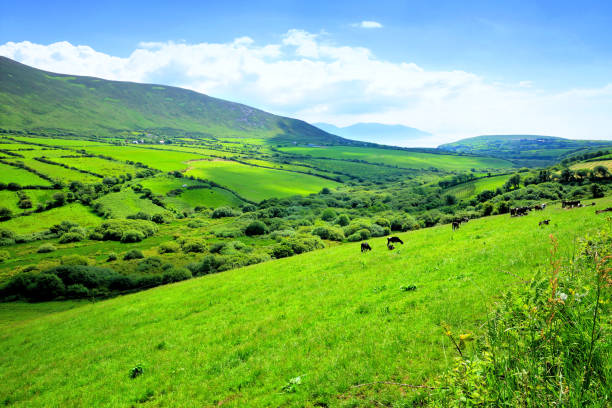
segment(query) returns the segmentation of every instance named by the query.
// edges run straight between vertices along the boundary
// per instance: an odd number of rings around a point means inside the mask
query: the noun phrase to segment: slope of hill
[[[131,131],[144,132],[162,137],[195,133],[203,136],[248,137],[267,138],[282,142],[295,141],[322,144],[345,143],[344,139],[329,134],[305,122],[275,115],[244,105],[215,98],[195,92],[175,87],[103,80],[96,78],[51,73],[30,67],[0,56],[0,123],[3,129],[54,129],[107,136],[129,135]]]
[[[325,123],[314,123],[315,126],[329,133],[353,140],[369,142],[379,144],[395,146],[409,147],[412,141],[432,136],[432,134],[415,128],[401,125],[391,125],[376,123],[358,123],[344,127],[339,127]]]
[[[576,152],[595,148],[612,146],[612,141],[598,140],[574,140],[557,137],[534,135],[485,135],[460,140],[456,142],[440,145],[439,149],[460,153],[468,153],[503,158],[511,161],[518,165],[534,167],[550,165]]]
[[[550,233],[558,238],[558,257],[564,261],[574,258],[577,238],[608,227],[605,214],[595,215],[593,210],[611,206],[611,198],[597,200],[597,206],[565,210],[556,206],[525,217],[494,216],[472,221],[453,233],[449,225],[400,234],[405,243],[392,252],[386,250],[384,238],[370,240],[374,251],[360,255],[357,242],[180,283],[67,310],[71,305],[59,304],[58,312],[44,315],[54,306],[41,305],[25,310],[20,303],[0,304],[0,348],[0,392],[3,404],[18,406],[134,406],[141,403],[153,406],[368,406],[407,403],[415,390],[394,388],[351,388],[356,384],[377,381],[393,381],[423,385],[451,364],[454,351],[440,325],[446,322],[454,331],[483,333],[483,321],[492,301],[539,269],[549,270]],[[143,374],[130,379],[130,369],[141,365]],[[537,221],[550,217],[550,226],[537,228]],[[443,256],[431,248],[445,248]],[[417,290],[404,290],[414,284]],[[15,313],[24,317],[16,322]]]

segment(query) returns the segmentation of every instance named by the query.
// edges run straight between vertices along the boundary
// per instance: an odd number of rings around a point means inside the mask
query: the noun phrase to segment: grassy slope
[[[482,169],[483,168],[505,168],[512,167],[512,164],[504,160],[487,157],[455,156],[451,155],[425,153],[396,150],[371,148],[345,147],[313,148],[309,147],[288,147],[280,150],[290,153],[305,155],[309,155],[313,157],[321,157],[341,159],[353,159],[364,160],[373,163],[381,163],[389,165],[396,165],[400,167],[422,169],[433,167],[448,170],[469,170],[472,168]]]
[[[0,167],[1,181],[7,184],[11,182],[17,183],[23,186],[29,185],[44,186],[49,186],[50,184],[47,180],[43,179],[35,174],[19,168],[1,163],[0,162]],[[10,160],[13,158],[7,158],[7,161],[12,162],[16,160]]]
[[[85,227],[99,224],[101,220],[98,216],[91,212],[89,208],[77,203],[73,203],[60,207],[54,208],[50,210],[28,216],[17,217],[7,221],[0,222],[0,229],[7,229],[20,234],[39,231],[43,231],[54,225],[59,223],[64,220],[69,220]]]
[[[64,75],[41,71],[0,56],[0,122],[3,128],[18,129],[55,128],[106,135],[116,135],[118,130],[128,131],[150,129],[162,136],[172,129],[199,132],[204,135],[246,137],[278,138],[289,141],[293,140],[317,143],[342,142],[341,138],[329,134],[302,121],[274,115],[243,105],[214,98],[188,90],[173,87],[102,80],[96,78]]]
[[[570,167],[573,170],[583,169],[587,169],[589,170],[601,165],[609,169],[608,170],[612,171],[612,160],[601,160],[597,161],[583,162],[575,164]]]
[[[100,203],[105,211],[110,211],[111,215],[111,218],[124,218],[130,215],[134,215],[140,212],[144,212],[150,215],[161,213],[164,213],[166,210],[149,200],[140,198],[132,189],[126,188],[119,192],[108,193],[94,202]]]
[[[445,194],[450,194],[454,195],[459,199],[466,199],[476,195],[481,192],[486,190],[495,191],[497,187],[502,187],[507,180],[512,176],[510,175],[502,175],[500,176],[489,177],[461,184],[451,187],[444,191]]]
[[[420,384],[447,366],[454,353],[443,336],[439,323],[443,320],[459,331],[478,330],[491,301],[518,281],[508,273],[528,278],[536,268],[548,268],[549,233],[559,237],[559,256],[571,259],[575,237],[600,228],[610,228],[604,214],[596,216],[592,207],[564,211],[557,207],[527,217],[511,218],[506,215],[471,221],[453,234],[449,225],[399,235],[407,243],[391,253],[384,246],[384,239],[372,239],[373,253],[359,254],[359,244],[349,244],[196,279],[41,317],[17,324],[8,323],[0,335],[0,395],[17,406],[129,406],[142,400],[156,406],[212,406],[223,400],[224,406],[310,406],[318,401],[333,406],[354,402],[354,406],[374,406],[371,389],[350,390],[352,384],[377,380],[397,380]],[[304,381],[292,395],[280,391],[289,379],[301,375]],[[146,368],[143,376],[131,381],[128,371],[139,363]],[[22,304],[0,308],[0,320],[23,308]],[[392,390],[380,390],[375,399],[401,398]],[[536,223],[543,217],[553,220],[548,228],[539,228]],[[413,292],[401,292],[400,286],[415,284],[419,288]],[[596,209],[611,205],[612,198],[599,200]]]
[[[257,201],[274,197],[284,197],[318,192],[324,187],[337,187],[339,183],[329,180],[305,174],[256,167],[229,161],[205,161],[190,162],[191,167],[185,175],[213,180],[219,184],[239,193],[243,197],[250,200]]]

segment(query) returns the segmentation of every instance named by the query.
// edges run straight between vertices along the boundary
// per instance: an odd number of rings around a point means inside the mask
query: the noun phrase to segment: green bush
[[[212,218],[217,218],[232,217],[239,215],[239,213],[230,207],[224,206],[223,207],[219,207],[214,210],[212,214]]]
[[[48,253],[52,252],[56,250],[56,247],[50,243],[47,243],[40,245],[38,249],[37,248],[37,253]]]
[[[106,262],[109,262],[116,261],[118,258],[117,254],[114,252],[110,252],[107,257]]]
[[[357,242],[362,240],[363,239],[361,234],[357,232],[353,234],[352,234],[347,237],[347,240],[350,242]]]
[[[80,284],[75,284],[67,287],[66,286],[65,296],[68,298],[76,299],[89,297],[89,291],[84,285]]]
[[[9,209],[5,207],[0,207],[0,221],[4,221],[8,220],[12,218],[12,211]]]
[[[325,221],[331,221],[335,219],[337,215],[335,210],[331,208],[326,208],[321,214],[321,219]]]
[[[161,224],[168,223],[169,221],[169,219],[163,214],[157,213],[159,214],[155,214],[151,217],[151,221],[157,224]]]
[[[161,254],[170,253],[174,253],[179,252],[180,248],[179,244],[173,241],[169,241],[161,244],[160,245],[158,249],[158,253]]]
[[[15,233],[9,230],[4,229],[0,229],[0,246],[4,246],[13,245],[15,242],[15,237],[16,239]]]
[[[340,230],[336,228],[323,226],[319,226],[312,230],[312,234],[324,239],[335,241],[340,241],[344,239],[344,233]]]
[[[206,251],[207,247],[206,241],[199,239],[190,239],[185,239],[181,245],[183,252],[188,253],[202,253]]]
[[[90,235],[91,240],[95,236],[101,238],[101,240],[121,241],[126,231],[136,231],[143,235],[143,239],[152,236],[157,232],[158,228],[156,224],[150,221],[134,219],[127,219],[125,220],[109,220],[104,222],[93,231],[97,234]]]
[[[124,255],[123,260],[127,260],[140,259],[144,258],[144,257],[143,253],[139,250],[135,249],[133,249],[129,251]]]
[[[68,255],[62,256],[61,261],[60,260],[61,265],[71,266],[82,265],[80,266],[85,266],[89,264],[89,261],[87,257],[81,255],[75,254],[70,254],[72,255]]]
[[[79,242],[84,240],[85,236],[79,233],[75,232],[69,232],[62,234],[59,240],[59,243],[66,243]]]
[[[10,255],[8,251],[2,250],[0,250],[0,263],[4,262],[10,259]]]
[[[245,232],[246,236],[251,236],[262,235],[266,233],[267,229],[266,225],[262,222],[260,221],[253,221],[246,227]]]
[[[154,257],[149,257],[145,258],[138,262],[136,269],[137,272],[141,274],[149,274],[159,272],[161,272],[162,268],[162,262],[161,258],[153,256]]]
[[[121,239],[122,244],[123,243],[132,243],[139,242],[145,239],[145,235],[141,232],[136,230],[128,230],[124,232],[123,233]]]
[[[273,248],[272,253],[273,257],[278,259],[292,256],[294,253],[291,245],[290,244],[285,242],[278,245]]]
[[[342,227],[344,227],[350,224],[350,218],[348,215],[344,214],[342,214],[336,219],[335,223],[341,226]]]
[[[190,270],[185,268],[175,267],[165,272],[162,277],[162,283],[166,284],[176,282],[192,278],[192,274]]]
[[[192,220],[188,222],[187,226],[190,228],[198,228],[202,227],[206,225],[202,220],[196,219],[197,220]]]

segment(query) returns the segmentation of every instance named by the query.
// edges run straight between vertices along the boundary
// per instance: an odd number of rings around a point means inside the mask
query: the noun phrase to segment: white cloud
[[[411,62],[391,62],[378,58],[367,48],[332,44],[324,36],[300,30],[289,30],[278,43],[258,44],[250,37],[242,37],[226,43],[208,43],[142,42],[128,57],[118,57],[99,52],[90,47],[62,42],[44,45],[27,42],[10,42],[0,45],[0,54],[32,66],[54,72],[94,76],[108,79],[155,83],[179,86],[218,97],[244,103],[279,114],[300,118],[312,122],[328,122],[338,125],[346,125],[358,122],[398,123],[419,128],[436,134],[436,138],[421,143],[428,144],[481,134],[504,133],[533,133],[582,138],[612,138],[612,84],[594,89],[568,89],[562,92],[547,92],[528,81],[507,84],[490,81],[473,73],[457,70],[440,71],[426,70]]]
[[[364,20],[359,23],[355,23],[351,26],[368,29],[378,28],[382,28],[384,26],[380,23],[375,21],[370,21]]]

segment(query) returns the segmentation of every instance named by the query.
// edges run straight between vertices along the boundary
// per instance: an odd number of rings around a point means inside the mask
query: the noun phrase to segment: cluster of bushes
[[[129,215],[125,218],[130,219],[131,219],[151,221],[157,224],[164,224],[169,222],[168,216],[165,214],[159,213],[152,215],[150,215],[142,211],[135,214]]]
[[[273,257],[278,259],[315,250],[324,248],[324,243],[317,237],[298,237],[282,240],[278,245],[273,248],[272,253]]]
[[[146,238],[154,235],[158,229],[155,223],[145,220],[135,219],[117,220],[110,220],[103,222],[100,226],[96,227],[89,237],[90,239],[97,240],[101,240],[120,241],[126,243],[139,242]]]
[[[0,298],[6,301],[21,299],[32,302],[47,301],[60,299],[99,298],[104,298],[131,291],[139,290],[192,278],[191,270],[171,266],[157,267],[157,263],[153,260],[139,265],[139,272],[150,272],[153,268],[156,272],[160,270],[164,272],[153,275],[139,276],[129,276],[118,273],[112,269],[85,265],[63,265],[51,268],[39,273],[31,272],[24,272],[14,276],[0,288]]]
[[[230,207],[224,206],[223,207],[219,207],[214,210],[211,216],[216,219],[219,218],[230,217],[234,217],[240,215],[240,212]]]
[[[199,276],[219,272],[259,263],[267,261],[271,259],[270,255],[263,253],[253,253],[249,254],[239,253],[238,254],[226,255],[220,255],[212,254],[204,256],[200,261],[193,263],[187,265],[187,268],[192,272],[193,276]]]

